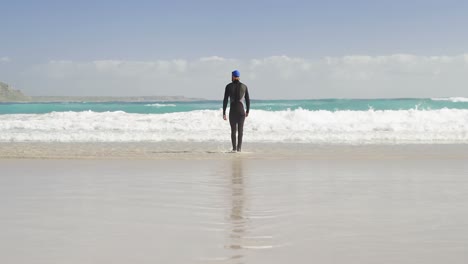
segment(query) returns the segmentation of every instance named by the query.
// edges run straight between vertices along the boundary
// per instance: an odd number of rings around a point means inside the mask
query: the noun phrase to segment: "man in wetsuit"
[[[240,72],[236,70],[232,72],[232,82],[227,85],[225,89],[223,104],[223,119],[227,121],[226,114],[226,110],[229,97],[230,99],[230,103],[229,120],[231,128],[231,138],[233,149],[233,151],[241,152],[243,133],[243,129],[245,118],[248,116],[250,107],[250,101],[248,89],[246,85],[240,82]],[[245,97],[246,108],[244,111],[244,105],[242,101]],[[237,146],[236,144],[236,130],[238,130],[238,135]]]

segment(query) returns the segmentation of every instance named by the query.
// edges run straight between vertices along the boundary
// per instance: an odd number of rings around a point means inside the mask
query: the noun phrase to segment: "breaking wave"
[[[436,101],[447,101],[456,103],[461,102],[468,102],[468,98],[462,97],[449,97],[445,98],[431,98],[431,100]]]
[[[296,109],[297,110],[274,111],[252,110],[245,124],[244,133],[246,142],[280,142],[340,144],[395,143],[468,143],[468,109],[414,110],[327,111],[323,110],[315,111]],[[46,114],[13,114],[0,116],[0,142],[23,142],[27,141],[48,142],[118,142],[201,141],[217,141],[222,142],[230,140],[229,122],[222,120],[221,110],[199,110],[189,112],[158,114],[133,114],[120,111],[110,112],[54,112]]]

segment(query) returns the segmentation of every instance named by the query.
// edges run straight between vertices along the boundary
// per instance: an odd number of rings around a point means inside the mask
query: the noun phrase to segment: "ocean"
[[[468,98],[453,98],[401,99],[331,99],[309,100],[252,100],[250,114],[246,121],[244,131],[246,142],[310,143],[319,144],[377,144],[438,143],[443,144],[468,143]],[[222,119],[222,101],[197,101],[195,102],[137,102],[127,103],[117,102],[95,103],[86,102],[78,103],[0,103],[0,142],[190,142],[226,142],[230,140],[229,124]]]

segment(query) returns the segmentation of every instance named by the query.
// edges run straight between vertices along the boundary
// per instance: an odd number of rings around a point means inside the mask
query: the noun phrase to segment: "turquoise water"
[[[302,109],[314,111],[317,110],[338,111],[349,110],[359,111],[376,110],[405,110],[414,109],[421,110],[454,109],[468,109],[468,100],[461,98],[443,98],[439,99],[331,99],[309,100],[252,100],[251,105],[252,109],[271,111],[278,111]],[[0,114],[41,114],[55,112],[80,112],[84,111],[101,112],[107,112],[122,111],[128,113],[153,114],[184,112],[188,112],[196,110],[219,110],[222,106],[222,101],[199,101],[195,102],[176,102],[164,103],[158,102],[150,103],[146,102],[130,103],[117,102],[95,103],[0,103]]]

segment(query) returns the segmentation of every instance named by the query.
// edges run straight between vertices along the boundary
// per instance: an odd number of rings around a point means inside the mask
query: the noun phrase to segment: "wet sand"
[[[246,148],[246,153],[228,154],[223,147],[216,151],[178,146],[154,149],[151,144],[132,151],[129,146],[101,146],[53,145],[55,149],[37,156],[29,156],[34,152],[52,145],[14,145],[2,144],[1,149],[0,210],[0,263],[249,263],[465,263],[468,259],[468,212],[465,208],[468,201],[468,151],[465,145],[348,146],[256,145],[256,152]],[[64,149],[83,151],[66,155]],[[24,153],[18,157],[11,153]],[[126,151],[117,154],[118,148]]]
[[[54,143],[32,142],[20,142],[18,143],[0,143],[0,159],[121,159],[128,160],[157,159],[216,159],[232,159],[230,142],[191,142],[129,143]],[[309,144],[299,143],[249,143],[244,144],[243,152],[234,155],[243,155],[250,159],[311,159],[315,160],[342,159],[363,159],[367,160],[380,159],[404,159],[408,158],[423,159],[468,159],[468,144],[406,144],[384,145]]]

